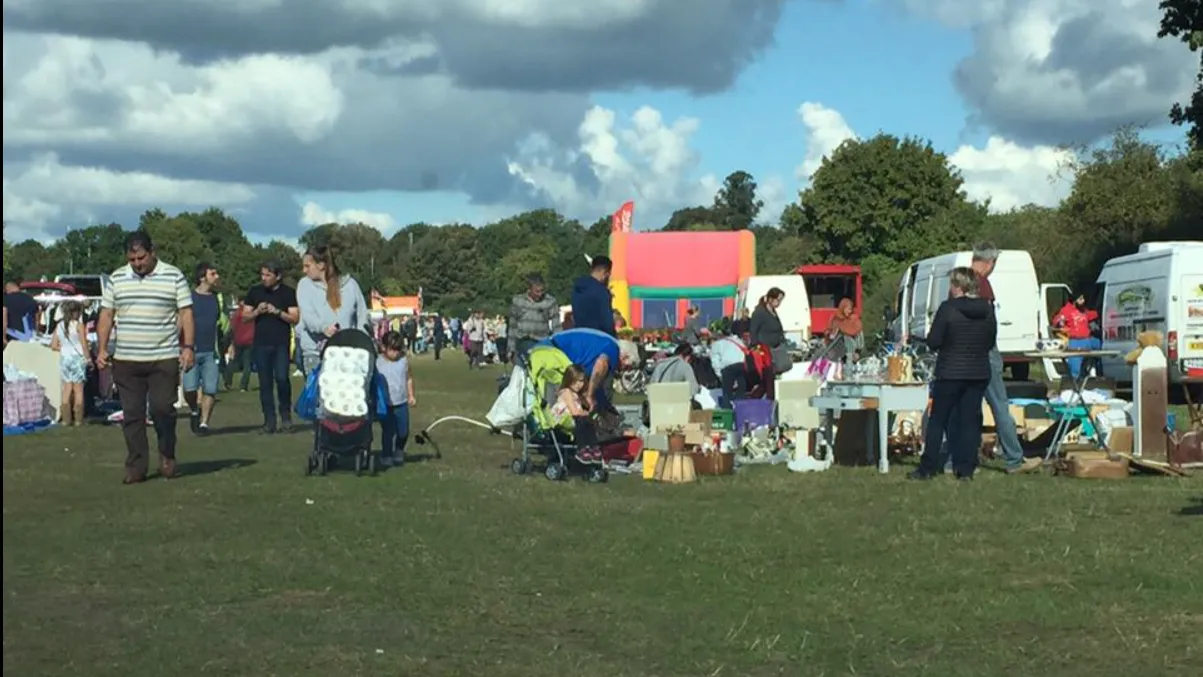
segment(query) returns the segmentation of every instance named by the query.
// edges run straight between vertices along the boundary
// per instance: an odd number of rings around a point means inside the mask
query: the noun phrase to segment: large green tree
[[[1188,130],[1188,138],[1195,149],[1203,149],[1203,0],[1162,0],[1159,6],[1163,13],[1157,37],[1173,37],[1179,39],[1187,45],[1192,52],[1198,52],[1200,56],[1200,68],[1196,80],[1196,86],[1190,100],[1185,103],[1175,103],[1170,112],[1170,119],[1174,124],[1186,126]]]
[[[811,185],[801,193],[800,202],[804,217],[799,229],[814,236],[825,260],[855,262],[877,255],[899,262],[912,260],[962,244],[972,227],[966,222],[984,219],[984,207],[969,204],[962,189],[963,179],[949,164],[945,155],[933,149],[930,143],[916,138],[881,134],[866,140],[848,140],[827,157],[813,176]]]
[[[752,226],[764,205],[763,201],[758,198],[757,192],[758,184],[750,173],[741,170],[729,174],[715,196],[714,204],[712,208],[719,222],[728,230],[743,230]]]

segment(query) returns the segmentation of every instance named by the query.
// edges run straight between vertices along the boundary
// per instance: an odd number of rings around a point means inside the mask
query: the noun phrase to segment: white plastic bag
[[[531,411],[534,397],[527,396],[528,378],[524,369],[515,366],[511,373],[509,383],[496,399],[486,418],[491,425],[499,429],[511,427],[520,424]]]

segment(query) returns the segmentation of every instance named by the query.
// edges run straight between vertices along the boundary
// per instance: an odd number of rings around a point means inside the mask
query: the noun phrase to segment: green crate
[[[712,429],[726,431],[734,430],[734,414],[733,410],[717,409],[712,411]]]

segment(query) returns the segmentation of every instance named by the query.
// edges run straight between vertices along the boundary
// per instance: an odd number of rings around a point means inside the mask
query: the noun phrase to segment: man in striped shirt
[[[135,484],[144,481],[148,471],[150,449],[147,428],[148,409],[156,431],[160,461],[159,470],[162,477],[169,479],[176,475],[176,402],[181,370],[192,368],[195,358],[195,333],[191,291],[187,278],[178,268],[157,259],[151,238],[144,230],[129,234],[125,243],[128,264],[115,271],[103,292],[97,330],[98,340],[97,367],[103,369],[111,363],[123,411],[123,431],[127,447],[124,483]],[[110,354],[109,345],[116,326],[115,348]]]

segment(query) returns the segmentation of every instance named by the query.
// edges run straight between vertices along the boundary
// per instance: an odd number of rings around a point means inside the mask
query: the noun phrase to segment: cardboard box
[[[1131,427],[1114,427],[1111,431],[1107,439],[1107,446],[1109,451],[1118,454],[1132,454],[1134,446],[1134,429]]]
[[[656,383],[647,386],[647,398],[649,402],[653,406],[658,403],[684,403],[688,405],[691,399],[691,393],[689,384],[685,383]]]
[[[691,407],[688,400],[681,402],[650,402],[649,411],[650,427],[657,431],[669,429],[689,423]]]
[[[982,407],[982,427],[992,429],[996,427],[996,424],[991,407],[983,400]]]
[[[805,379],[796,381],[782,381],[776,384],[775,398],[777,403],[777,420],[780,425],[789,428],[818,429],[821,422],[820,412],[811,405],[810,400],[819,393],[820,385],[818,381],[811,379]]]
[[[1024,428],[1027,419],[1024,407],[1019,405],[1009,405],[1009,411],[1013,420],[1018,428]]]
[[[1056,421],[1052,419],[1036,419],[1030,418],[1025,420],[1025,425],[1023,431],[1026,441],[1034,441],[1042,436],[1051,428],[1056,425]]]
[[[648,433],[644,438],[644,448],[659,451],[665,451],[668,447],[668,443],[667,434],[660,432]]]

